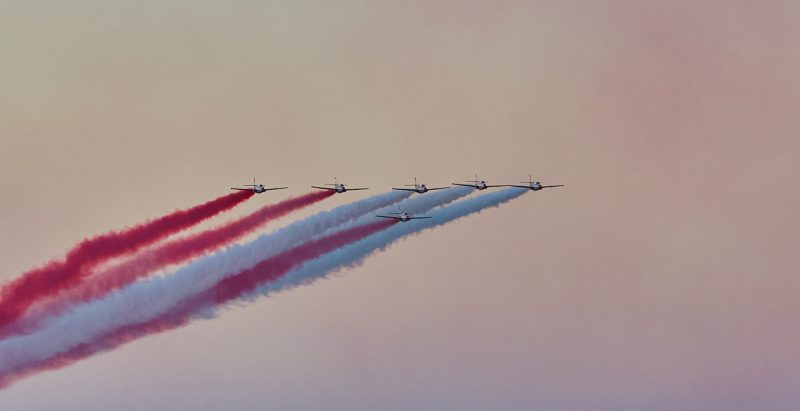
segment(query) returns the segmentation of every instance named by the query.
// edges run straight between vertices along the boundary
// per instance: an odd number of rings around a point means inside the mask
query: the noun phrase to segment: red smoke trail
[[[174,309],[160,316],[143,323],[125,325],[92,341],[81,344],[70,350],[42,360],[17,367],[0,374],[0,389],[30,374],[60,368],[100,352],[109,350],[123,344],[145,336],[170,330],[187,324],[196,315],[207,309],[229,302],[254,290],[262,284],[279,278],[287,272],[324,254],[368,236],[396,224],[398,220],[382,220],[358,226],[307,242],[287,251],[264,260],[253,267],[226,278],[207,291],[186,299]]]
[[[84,282],[69,290],[52,297],[29,310],[29,315],[25,315],[4,329],[0,328],[0,339],[11,335],[31,332],[40,327],[45,318],[59,314],[75,304],[91,301],[117,289],[121,288],[150,273],[171,264],[177,264],[229,243],[255,230],[263,224],[286,215],[291,212],[318,202],[336,193],[326,190],[313,192],[266,206],[246,216],[220,226],[183,238],[173,240],[138,254],[122,264],[109,268],[87,278]]]
[[[0,291],[0,327],[7,325],[20,316],[37,300],[76,285],[90,272],[90,268],[109,259],[134,252],[141,248],[198,223],[221,212],[229,209],[251,197],[255,193],[248,191],[237,191],[185,210],[178,210],[156,219],[125,229],[111,232],[83,240],[66,254],[63,260],[52,261],[43,267],[24,272],[20,277],[4,285]]]

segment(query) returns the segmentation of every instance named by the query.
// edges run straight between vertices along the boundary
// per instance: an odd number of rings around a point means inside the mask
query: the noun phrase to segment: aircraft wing
[[[506,187],[512,187],[525,188],[529,189],[532,188],[528,185],[503,185]]]
[[[463,186],[467,187],[476,188],[476,185],[474,184],[470,184],[456,183],[452,183],[452,185]]]
[[[392,190],[406,191],[410,191],[414,192],[416,191],[415,189],[407,188],[392,188]]]
[[[265,191],[275,190],[286,189],[289,187],[277,187],[275,188],[265,188]]]
[[[428,216],[421,216],[419,217],[409,217],[409,219],[425,219],[432,218],[434,217]]]
[[[245,188],[231,188],[231,190],[249,191],[254,191],[253,189]]]
[[[429,188],[426,190],[431,191],[436,190],[447,189],[451,187],[437,187],[435,188]]]
[[[398,217],[394,216],[388,216],[380,215],[376,215],[376,217],[384,218],[395,219],[399,219]]]
[[[370,188],[346,188],[347,191],[360,190],[367,190]]]
[[[563,187],[564,185],[562,184],[560,185],[550,185],[542,186],[542,188],[548,188]]]
[[[326,187],[312,186],[311,187],[313,188],[327,190],[335,191],[335,188]]]
[[[486,188],[503,187],[507,186],[505,185],[486,185]]]

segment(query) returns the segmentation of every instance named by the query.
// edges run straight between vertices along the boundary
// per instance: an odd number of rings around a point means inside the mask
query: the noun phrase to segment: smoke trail
[[[266,281],[274,280],[293,268],[332,250],[363,238],[396,224],[397,220],[381,220],[353,227],[310,241],[265,260],[242,272],[225,278],[212,288],[181,301],[173,310],[146,322],[129,324],[112,331],[98,340],[81,344],[66,352],[12,369],[0,375],[0,388],[23,376],[34,372],[61,367],[101,351],[106,351],[127,342],[143,336],[175,328],[187,323],[197,314],[235,299]],[[4,350],[3,355],[13,356],[18,354]]]
[[[77,306],[73,311],[54,319],[50,325],[30,335],[31,339],[41,338],[42,344],[30,344],[28,352],[35,355],[42,353],[63,351],[104,334],[124,324],[148,321],[175,307],[177,303],[193,295],[199,294],[210,288],[227,276],[253,266],[258,262],[356,218],[369,215],[368,219],[373,221],[372,213],[408,197],[412,193],[395,191],[375,196],[338,207],[330,211],[324,211],[283,228],[270,235],[265,235],[246,245],[234,245],[226,250],[194,262],[165,277],[148,278],[94,303]],[[472,191],[467,189],[462,191],[456,190],[445,190],[402,201],[398,206],[410,210],[423,210],[451,201]],[[6,340],[13,345],[14,341],[28,341],[22,337]],[[3,370],[3,356],[0,354],[0,370]],[[41,354],[44,358],[49,354]]]
[[[193,295],[199,294],[212,287],[224,278],[251,267],[260,261],[277,254],[319,235],[329,229],[408,197],[409,192],[389,192],[337,207],[332,210],[321,212],[243,245],[234,244],[226,249],[192,262],[169,275],[143,279],[99,300],[77,306],[60,316],[46,318],[47,323],[30,335],[11,337],[0,342],[0,346],[27,345],[23,351],[37,358],[45,358],[56,352],[61,352],[98,337],[125,324],[148,321],[174,308],[177,303]],[[0,372],[10,363],[23,358],[0,354]],[[27,341],[38,341],[29,345]]]
[[[139,310],[118,310],[118,304],[91,304],[79,308],[83,310],[94,308],[97,314],[122,315],[127,318],[115,318],[116,327],[107,328],[103,331],[94,330],[80,336],[80,340],[65,345],[61,339],[76,329],[87,332],[86,326],[96,324],[85,315],[71,316],[70,321],[60,321],[58,326],[43,330],[49,332],[30,335],[35,339],[24,337],[12,339],[0,344],[0,383],[7,384],[33,372],[60,367],[96,352],[112,348],[144,333],[154,332],[179,326],[189,320],[191,315],[201,309],[214,308],[208,304],[208,290],[188,296],[156,316],[139,317]],[[416,228],[412,223],[397,225],[325,255],[293,271],[302,275],[294,275],[290,283],[280,282],[281,286],[275,290],[299,284],[311,279],[308,268],[321,270],[315,277],[321,277],[336,268],[349,265],[403,237],[426,228],[430,228],[479,211],[484,208],[501,204],[528,191],[521,189],[511,189],[484,195],[435,210],[433,220],[419,220],[415,222],[429,222]],[[212,291],[217,304],[236,298],[267,281],[272,280],[295,265],[288,265],[285,270],[272,271],[273,275],[242,277],[230,277],[221,281]],[[363,226],[358,226],[309,242],[314,243]],[[236,292],[219,292],[231,288]],[[204,302],[198,309],[196,300]],[[147,308],[143,305],[133,305],[139,308]],[[225,284],[237,284],[230,288]],[[156,305],[159,301],[150,301]],[[399,232],[394,228],[402,228]],[[271,289],[261,289],[265,292]]]
[[[125,229],[111,232],[83,240],[69,251],[63,260],[55,260],[42,267],[25,272],[18,278],[4,285],[0,293],[0,327],[5,326],[20,316],[37,300],[76,285],[89,273],[89,269],[104,261],[133,252],[233,207],[251,197],[254,193],[247,191],[242,191],[229,194],[185,210],[178,210],[156,219]]]
[[[10,335],[30,333],[39,327],[47,317],[51,317],[64,311],[74,304],[90,301],[131,283],[139,278],[168,265],[180,263],[206,252],[217,248],[252,232],[267,222],[283,216],[293,211],[312,204],[334,195],[334,191],[317,191],[285,200],[275,204],[265,206],[248,215],[214,228],[183,238],[176,239],[147,250],[118,265],[102,270],[74,288],[44,301],[33,307],[24,315],[5,329],[0,330],[0,339]]]
[[[460,201],[448,206],[439,207],[425,214],[434,218],[429,219],[415,220],[406,224],[400,224],[375,234],[365,239],[338,249],[287,273],[278,280],[261,285],[257,292],[245,297],[249,299],[282,291],[315,281],[343,268],[357,266],[367,257],[372,254],[383,250],[396,241],[425,230],[430,229],[478,212],[490,207],[496,207],[527,193],[529,189],[517,188],[507,188]]]
[[[436,207],[448,204],[475,191],[472,187],[455,186],[448,189],[414,196],[401,202],[377,210],[372,214],[366,214],[348,223],[341,227],[336,227],[336,229],[347,228],[352,226],[364,224],[375,219],[374,214],[385,214],[392,212],[405,212],[412,215],[424,213]]]

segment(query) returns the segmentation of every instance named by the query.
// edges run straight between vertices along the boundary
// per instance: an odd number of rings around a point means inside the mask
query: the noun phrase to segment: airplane
[[[258,194],[263,193],[267,191],[283,189],[287,189],[289,187],[283,187],[267,188],[262,184],[256,184],[255,177],[253,180],[253,184],[247,184],[243,186],[251,187],[253,188],[231,188],[231,190],[250,191]]]
[[[474,188],[478,190],[483,190],[487,188],[498,187],[502,187],[505,185],[489,185],[483,180],[478,180],[476,173],[475,180],[467,180],[466,182],[474,183],[475,184],[452,183],[454,185],[461,186],[470,187]]]
[[[405,222],[416,219],[427,219],[433,217],[428,216],[411,217],[408,213],[403,212],[401,213],[388,213],[389,215],[376,215],[376,217],[384,218],[388,218],[395,219],[401,222]]]
[[[313,188],[327,190],[335,191],[337,193],[343,193],[347,191],[356,190],[366,190],[369,188],[347,188],[344,183],[338,183],[335,177],[335,182],[326,184],[324,185],[333,186],[332,188],[330,187],[310,186]]]
[[[531,176],[529,175],[529,182],[521,182],[521,184],[527,184],[525,185],[506,185],[510,187],[528,188],[534,191],[538,191],[544,188],[548,188],[563,187],[563,184],[557,185],[543,185],[538,181],[533,181]]]
[[[415,176],[414,180],[414,184],[408,184],[403,187],[415,187],[413,188],[391,188],[394,190],[407,191],[411,191],[422,194],[429,191],[446,189],[450,187],[443,187],[429,188],[424,184],[418,184]]]

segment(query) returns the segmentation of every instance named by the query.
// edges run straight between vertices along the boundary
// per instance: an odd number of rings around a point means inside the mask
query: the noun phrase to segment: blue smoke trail
[[[146,321],[171,309],[179,302],[190,296],[207,290],[226,277],[253,266],[260,261],[304,242],[330,229],[409,197],[412,193],[393,191],[345,204],[328,211],[323,211],[288,225],[270,234],[265,234],[246,244],[239,245],[235,244],[199,259],[195,260],[167,275],[151,277],[137,282],[95,301],[80,305],[58,316],[49,318],[43,327],[31,334],[14,336],[0,342],[0,372],[26,361],[34,361],[71,348],[126,324]]]
[[[344,228],[352,218],[362,218],[374,222],[373,211],[406,197],[408,193],[388,193],[352,203],[312,216],[244,245],[230,247],[215,254],[195,261],[171,274],[138,282],[100,300],[80,306],[58,318],[44,328],[32,334],[14,337],[0,343],[0,371],[10,370],[20,365],[34,363],[72,349],[126,325],[143,323],[172,309],[187,297],[206,290],[224,278],[261,260],[319,235],[320,230],[331,230],[334,226]],[[324,276],[327,272],[354,264],[370,254],[383,249],[395,240],[505,202],[526,192],[526,189],[510,189],[487,194],[433,210],[430,215],[435,218],[394,225],[385,231],[331,253],[304,266],[281,282],[284,288]],[[417,212],[446,203],[470,193],[472,189],[452,189],[416,197],[389,208],[400,207],[405,211]],[[217,309],[201,313],[201,317],[213,317]],[[369,212],[370,217],[360,217]]]
[[[345,224],[326,231],[325,236],[335,231],[369,223],[375,221],[375,214],[385,214],[393,212],[405,212],[413,216],[428,212],[430,210],[450,203],[475,191],[475,189],[461,186],[455,186],[448,189],[420,194],[418,194],[397,203],[378,209],[373,213],[366,214]]]
[[[262,285],[253,293],[245,297],[249,299],[289,289],[323,278],[343,268],[357,266],[367,257],[377,252],[384,250],[396,241],[411,235],[417,234],[425,230],[440,226],[469,215],[478,213],[487,208],[495,207],[514,199],[528,192],[526,188],[507,188],[478,196],[434,209],[426,214],[434,218],[429,219],[413,220],[409,222],[398,224],[364,239],[336,250],[291,271],[276,281]]]

